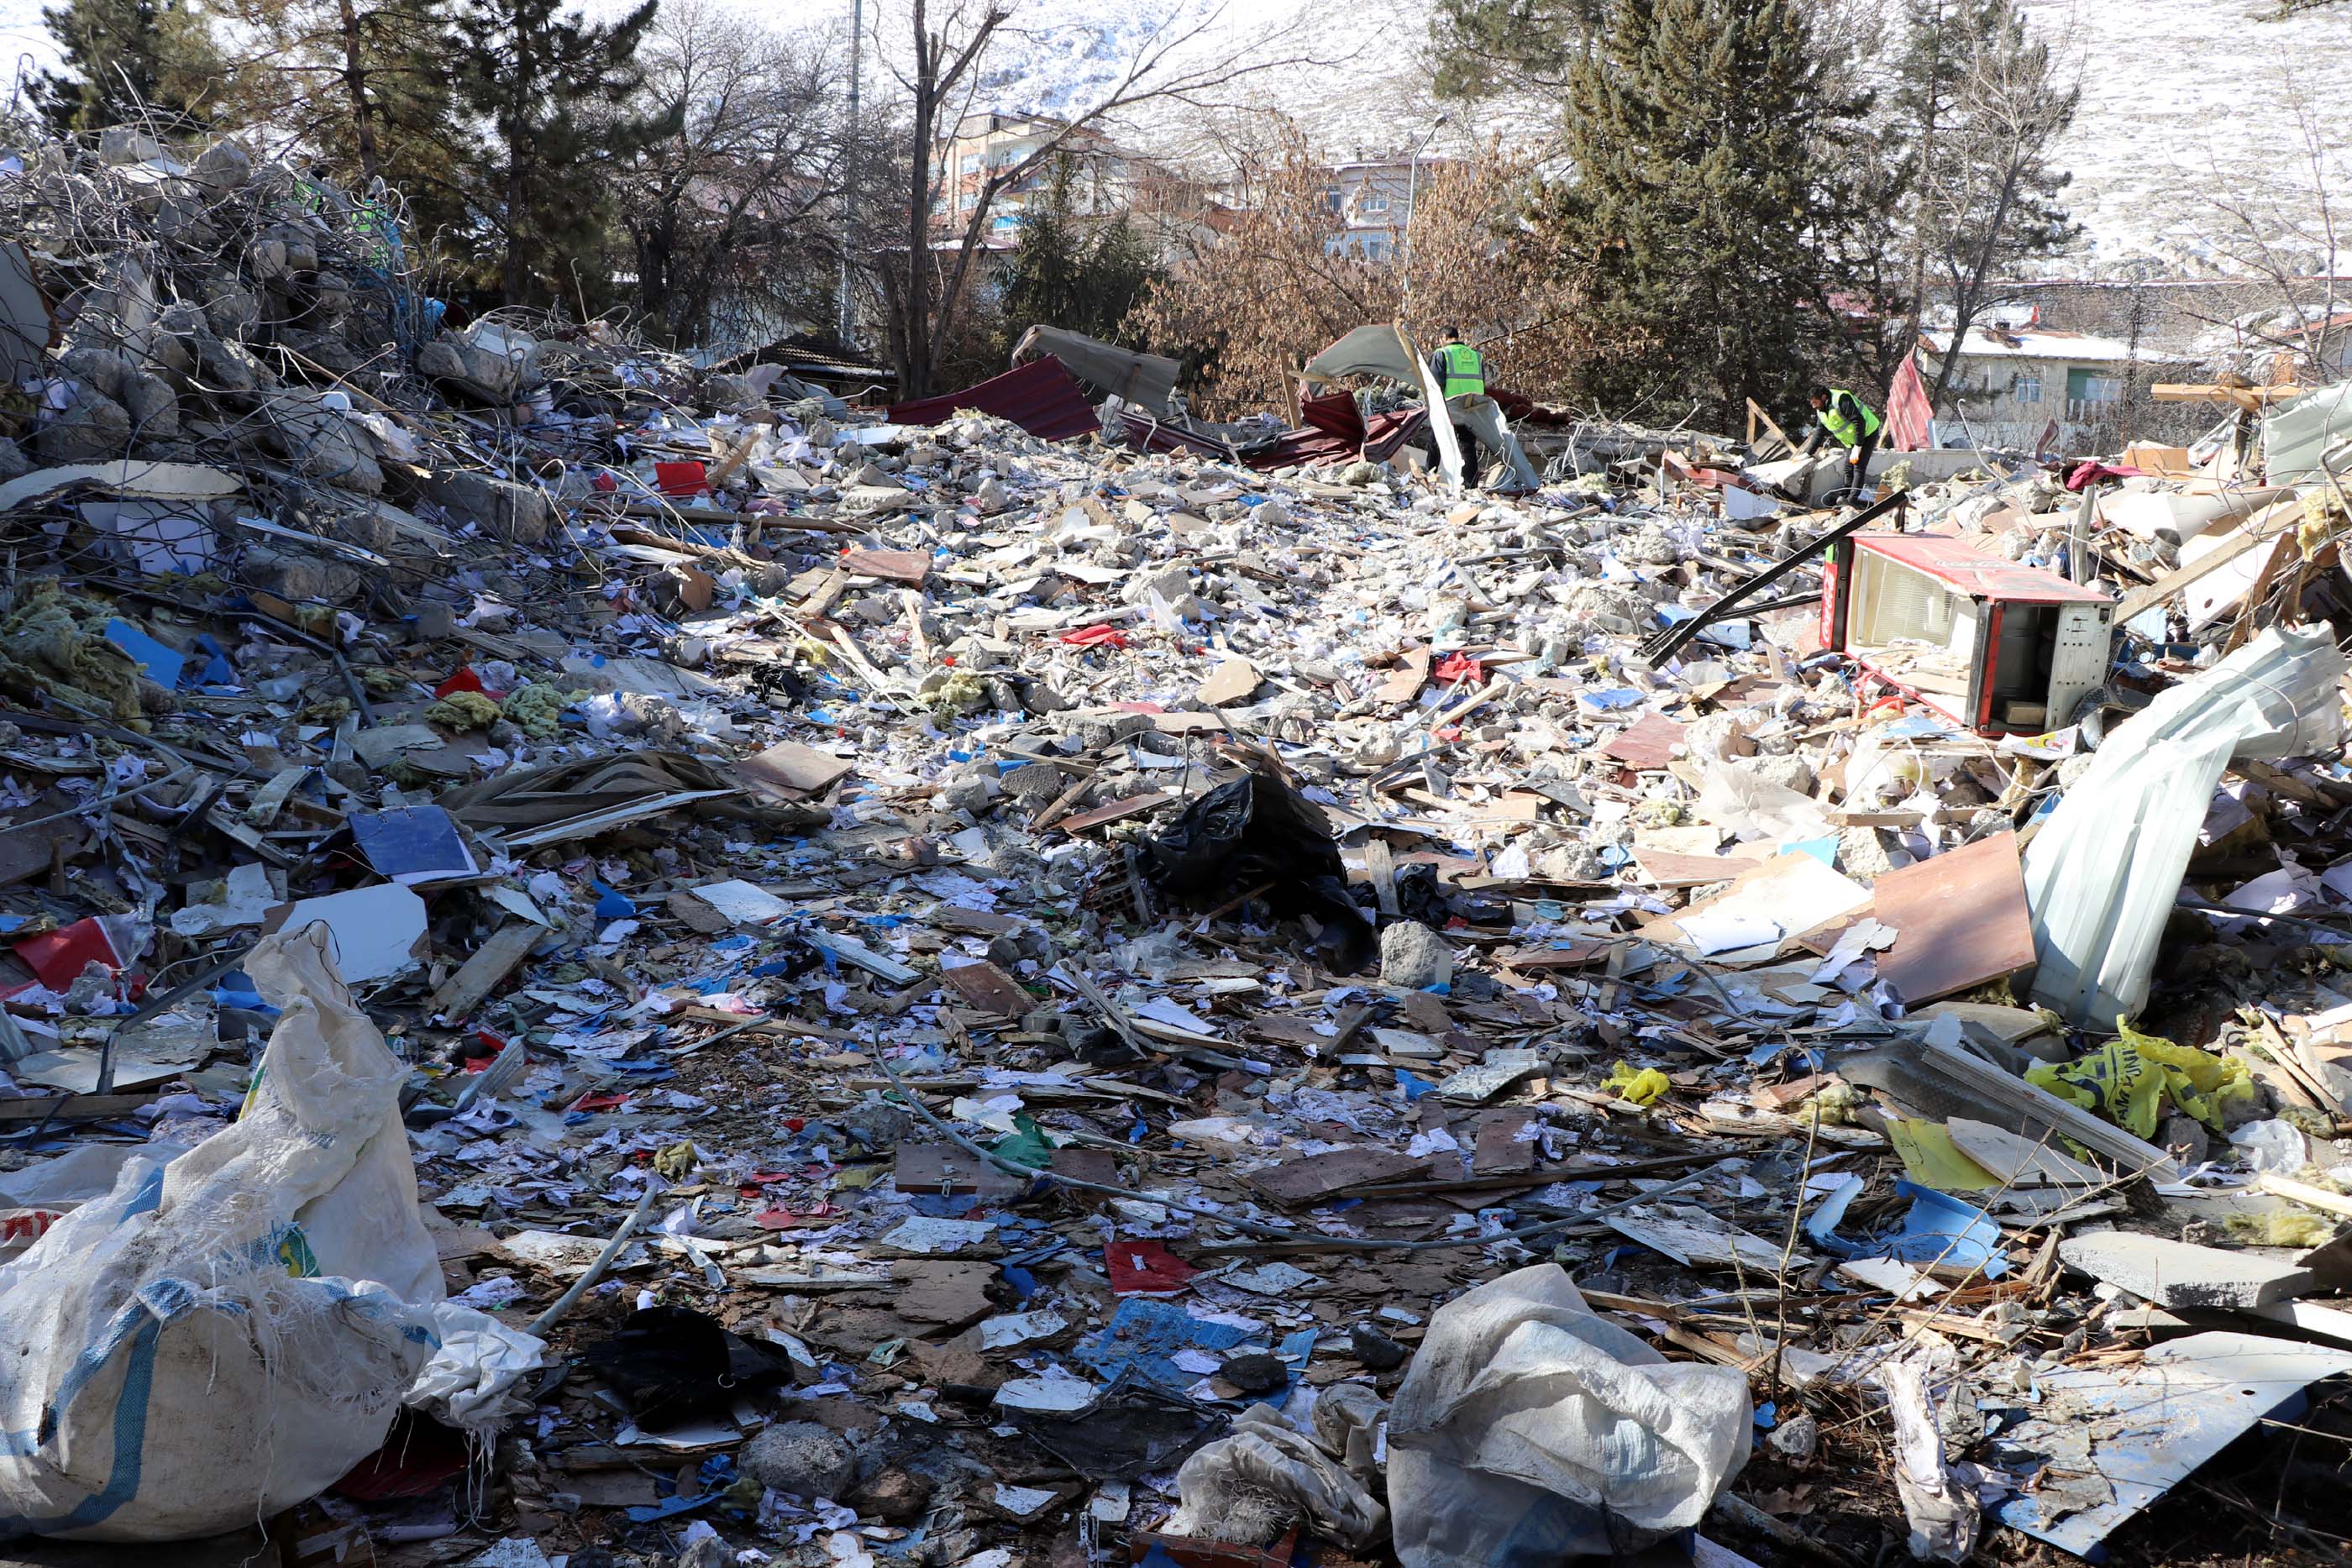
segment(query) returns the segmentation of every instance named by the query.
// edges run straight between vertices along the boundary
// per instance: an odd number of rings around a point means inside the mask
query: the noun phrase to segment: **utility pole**
[[[1409,303],[1412,277],[1412,226],[1417,208],[1417,185],[1418,165],[1423,152],[1438,132],[1450,120],[1450,112],[1439,114],[1412,153],[1409,164],[1408,202],[1403,236],[1403,274],[1401,291],[1400,316]]]
[[[863,0],[853,0],[846,137],[845,145],[837,303],[836,340],[844,350],[855,350],[855,325],[851,282],[851,263],[858,152]]]

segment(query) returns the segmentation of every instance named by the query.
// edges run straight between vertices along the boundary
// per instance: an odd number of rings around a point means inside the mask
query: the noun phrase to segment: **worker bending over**
[[[1818,385],[1809,392],[1809,402],[1816,415],[1816,423],[1797,449],[1798,455],[1809,455],[1820,447],[1825,436],[1846,450],[1847,476],[1840,488],[1859,497],[1866,486],[1870,458],[1876,449],[1884,421],[1880,413],[1850,391]]]
[[[1430,359],[1431,369],[1449,409],[1457,398],[1486,395],[1484,361],[1476,350],[1463,340],[1458,327],[1444,328],[1444,343]],[[1429,413],[1433,427],[1428,447],[1433,467],[1443,461],[1433,424],[1438,418],[1450,418],[1463,457],[1463,480],[1465,489],[1476,489],[1486,465],[1477,434],[1468,425],[1449,416],[1448,412],[1432,408]]]

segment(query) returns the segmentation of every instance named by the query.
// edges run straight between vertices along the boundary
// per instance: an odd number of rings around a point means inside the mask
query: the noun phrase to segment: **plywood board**
[[[1969,990],[2016,974],[2033,963],[2035,955],[2029,910],[2014,833],[2002,832],[1879,876],[1872,887],[1874,916],[1898,932],[1895,945],[1879,957],[1877,973],[1910,1007]]]

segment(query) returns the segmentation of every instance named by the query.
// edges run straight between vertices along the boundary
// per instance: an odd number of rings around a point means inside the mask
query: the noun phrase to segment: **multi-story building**
[[[1091,126],[1071,130],[1066,122],[1048,117],[989,113],[966,116],[945,144],[941,162],[940,195],[933,217],[934,232],[942,238],[961,236],[990,178],[1027,162],[1058,135],[1072,172],[1071,201],[1075,213],[1108,216],[1129,212],[1141,183],[1160,173],[1155,165],[1123,151]],[[1055,178],[1057,159],[1046,158],[1012,183],[999,188],[990,202],[985,246],[1007,249],[1014,243],[1027,206]]]
[[[2027,450],[2091,450],[2117,437],[2127,405],[2156,361],[2123,340],[2043,327],[2032,308],[2003,308],[1973,324],[1958,348],[1957,363],[1934,412],[1940,442]],[[1920,333],[1921,374],[1929,386],[1953,348],[1950,328],[1927,326]]]
[[[1360,156],[1328,166],[1328,182],[1324,193],[1325,208],[1335,223],[1326,244],[1328,251],[1376,261],[1392,259],[1402,245],[1415,199],[1444,161],[1424,156],[1416,162],[1409,153]]]

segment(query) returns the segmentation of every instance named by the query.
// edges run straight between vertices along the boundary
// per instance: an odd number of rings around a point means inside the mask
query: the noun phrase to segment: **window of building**
[[[1327,214],[1337,214],[1341,211],[1342,204],[1341,193],[1337,188],[1327,188],[1322,193],[1322,200],[1324,210]]]
[[[1367,214],[1386,214],[1390,209],[1390,200],[1385,194],[1367,193],[1363,198],[1360,204],[1360,210]]]
[[[961,164],[961,172],[966,174],[971,174],[979,172],[982,165],[982,156],[977,153],[971,153],[963,156]]]
[[[2038,405],[2042,401],[2043,393],[2042,375],[2038,370],[2017,374],[2011,382],[2011,396],[2018,403]]]
[[[1388,259],[1391,253],[1391,242],[1386,235],[1367,235],[1362,242],[1362,252],[1366,258],[1376,261]]]
[[[2067,396],[2070,402],[2105,402],[2119,400],[2122,394],[2121,378],[2090,368],[2073,368],[2068,371]]]

